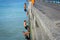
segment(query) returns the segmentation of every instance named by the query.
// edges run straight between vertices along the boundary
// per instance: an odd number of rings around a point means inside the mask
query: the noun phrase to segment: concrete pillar
[[[36,22],[35,24],[36,20],[35,15],[34,17],[34,24],[35,36],[35,40],[38,40],[38,37],[36,31]]]

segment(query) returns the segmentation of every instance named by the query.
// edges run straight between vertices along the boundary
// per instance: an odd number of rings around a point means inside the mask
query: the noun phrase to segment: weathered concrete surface
[[[33,6],[30,14],[30,21],[31,25],[32,33],[33,40],[60,40],[60,7],[59,6],[53,7],[56,5],[51,5],[53,6],[46,4],[44,4],[40,3],[42,4],[36,3],[34,6],[34,8]],[[36,23],[37,21],[38,26],[37,28]],[[41,1],[42,3],[42,0]]]
[[[59,24],[60,25],[58,22],[60,21],[60,16],[59,15],[60,15],[60,12],[52,8],[45,6],[42,7],[42,9],[45,9],[43,11],[40,11],[38,9],[34,8],[33,6],[32,11],[35,17],[37,17],[36,21],[38,19],[39,21],[38,23],[40,22],[41,24],[39,27],[41,27],[41,25],[42,25],[42,28],[39,28],[43,30],[42,32],[40,32],[40,34],[43,34],[44,32],[43,31],[45,31],[46,34],[47,34],[47,36],[45,36],[46,37],[48,36],[49,37],[49,40],[51,39],[51,40],[60,40],[59,38],[60,38],[60,28],[56,26],[56,23],[58,23],[57,25]],[[37,30],[37,28],[36,27],[37,35],[38,37],[39,37],[38,39],[40,39],[41,36],[40,37],[38,36],[39,35],[39,32],[38,31],[40,31],[40,30]],[[44,40],[47,38],[44,38]],[[43,36],[44,37],[45,34]],[[43,11],[45,11],[43,12]],[[43,29],[42,28],[43,28]],[[41,39],[42,40],[42,39]],[[47,40],[48,40],[48,39]]]
[[[60,20],[60,16],[58,15],[60,15],[60,11],[52,8],[44,5],[41,5],[36,8],[39,9],[41,11],[52,20],[57,20],[55,21]]]
[[[59,4],[57,3],[50,3],[45,1],[47,0],[35,0],[35,7],[39,7],[41,4],[47,6],[55,9],[60,10],[60,2]]]

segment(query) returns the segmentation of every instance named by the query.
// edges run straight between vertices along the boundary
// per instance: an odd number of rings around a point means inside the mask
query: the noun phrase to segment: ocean
[[[24,36],[22,32],[22,31],[26,31],[23,25],[24,20],[27,19],[26,12],[25,14],[23,6],[25,1],[23,0],[0,0],[0,40],[25,40]]]

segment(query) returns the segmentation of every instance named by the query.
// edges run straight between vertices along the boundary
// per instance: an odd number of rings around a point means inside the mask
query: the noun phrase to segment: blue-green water
[[[23,0],[0,0],[0,40],[25,40],[23,35],[22,32],[23,31],[25,31],[23,24],[24,19],[26,19],[26,15],[23,9],[23,6],[25,1]]]

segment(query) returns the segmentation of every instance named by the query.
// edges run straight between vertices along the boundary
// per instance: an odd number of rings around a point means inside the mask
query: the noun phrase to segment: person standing
[[[30,40],[30,32],[24,32],[23,30],[23,33],[25,37],[25,39]]]
[[[24,26],[27,31],[29,27],[27,24],[26,20],[24,20]]]
[[[26,13],[27,10],[27,6],[25,2],[24,4],[24,10]]]
[[[31,0],[33,6],[35,4],[35,0]]]

